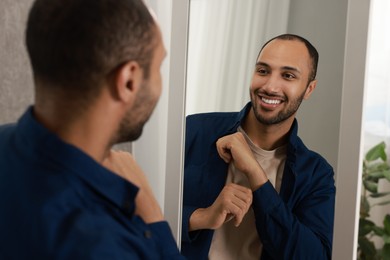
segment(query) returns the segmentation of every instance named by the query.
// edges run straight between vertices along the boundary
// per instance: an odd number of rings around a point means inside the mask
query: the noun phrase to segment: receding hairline
[[[309,50],[303,41],[302,41],[297,38],[288,38],[290,39],[284,38],[277,38],[277,37],[270,39],[270,40],[263,44],[257,56],[257,61],[260,55],[266,47],[270,45],[272,43],[276,41],[295,42],[297,42],[303,44],[310,58],[310,55]]]
[[[308,55],[310,63],[310,66],[309,81],[312,81],[316,79],[317,70],[319,58],[319,55],[317,49],[312,45],[310,41],[301,36],[293,34],[284,34],[273,37],[269,40],[263,44],[257,56],[256,61],[257,62],[264,48],[270,44],[271,43],[277,40],[286,41],[291,41],[300,42],[304,45]]]

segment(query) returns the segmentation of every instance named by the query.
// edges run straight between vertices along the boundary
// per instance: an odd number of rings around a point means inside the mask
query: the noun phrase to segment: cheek
[[[160,75],[156,76],[151,82],[151,99],[155,100],[154,101],[158,100],[161,95],[162,91],[162,79]]]
[[[157,96],[159,97],[161,95],[162,89],[162,78],[160,73],[159,72],[158,77],[155,84],[156,84],[156,91],[155,91]]]
[[[162,83],[163,81],[160,69],[161,68],[157,66],[153,66],[151,72],[152,72],[149,79],[150,84],[151,88],[150,94],[154,97],[158,97],[161,95],[162,89]]]
[[[304,97],[306,90],[306,86],[298,85],[293,85],[295,86],[291,86],[284,88],[284,93],[291,99],[304,98]]]
[[[253,92],[264,86],[267,82],[266,78],[265,77],[261,77],[256,75],[254,75],[250,83],[250,91]]]

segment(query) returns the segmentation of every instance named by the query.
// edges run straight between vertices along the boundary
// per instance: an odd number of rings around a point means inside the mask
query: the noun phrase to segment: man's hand
[[[251,188],[253,191],[257,189],[269,180],[263,170],[256,160],[253,154],[242,133],[238,132],[233,134],[225,136],[219,139],[216,144],[218,153],[223,160],[227,163],[232,162],[236,168],[245,174],[248,178]]]
[[[103,162],[104,166],[128,181],[135,185],[139,187],[139,191],[136,197],[136,209],[135,214],[139,216],[147,223],[157,222],[164,220],[162,212],[159,206],[157,201],[154,196],[151,188],[145,175],[131,154],[126,152],[121,151],[117,151],[111,150]]]
[[[239,226],[241,223],[243,218],[249,209],[251,205],[252,201],[252,194],[251,190],[243,186],[232,183],[225,186],[215,201],[210,207],[206,208],[200,208],[194,211],[190,218],[189,231],[204,229],[216,229],[226,222],[234,218],[235,226]]]

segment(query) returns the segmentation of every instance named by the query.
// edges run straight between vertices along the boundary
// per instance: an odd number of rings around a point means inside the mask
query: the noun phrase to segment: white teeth
[[[267,99],[263,97],[262,100],[263,101],[268,104],[279,104],[282,102],[280,100],[268,99]]]

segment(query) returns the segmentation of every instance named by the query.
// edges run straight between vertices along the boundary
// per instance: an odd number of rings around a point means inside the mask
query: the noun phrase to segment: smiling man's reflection
[[[222,113],[209,113],[192,115],[187,118],[185,160],[184,199],[182,237],[182,253],[190,259],[331,259],[335,196],[334,175],[332,167],[318,154],[308,149],[297,135],[298,125],[295,116],[302,100],[309,98],[317,84],[316,75],[318,60],[318,52],[307,40],[297,35],[285,34],[273,38],[262,47],[258,56],[250,87],[250,101],[240,112]]]

